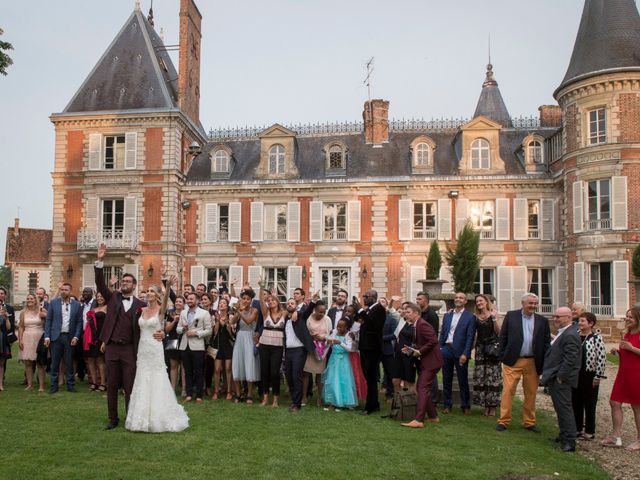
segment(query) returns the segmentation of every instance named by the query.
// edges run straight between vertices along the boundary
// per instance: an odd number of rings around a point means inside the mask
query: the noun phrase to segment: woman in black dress
[[[482,294],[475,296],[475,310],[477,335],[475,353],[475,362],[473,376],[474,381],[473,394],[473,403],[485,407],[484,416],[494,416],[501,399],[502,385],[502,378],[500,361],[497,356],[487,354],[488,346],[497,341],[499,332],[499,326],[497,320],[497,313],[493,308],[489,298]]]
[[[165,319],[165,361],[169,368],[169,377],[174,392],[177,385],[178,375],[181,359],[178,348],[180,337],[177,332],[176,328],[185,304],[184,296],[177,296],[174,301],[174,308],[168,310]]]
[[[218,300],[218,309],[215,316],[215,322],[210,346],[217,350],[215,361],[214,382],[214,391],[212,396],[212,400],[217,400],[220,387],[220,381],[224,369],[224,379],[227,392],[226,397],[227,400],[232,400],[233,396],[232,389],[232,363],[234,336],[233,327],[229,320],[229,302],[227,298],[223,297]]]
[[[106,392],[106,381],[105,377],[106,373],[105,365],[104,354],[101,350],[101,343],[99,340],[102,329],[105,322],[107,306],[104,297],[98,292],[96,295],[96,307],[87,313],[87,322],[85,326],[84,357],[94,383],[90,385],[91,390]],[[87,330],[91,332],[87,336]],[[91,339],[90,343],[87,338]]]
[[[392,383],[394,387],[394,391],[400,391],[402,381],[405,389],[415,390],[416,368],[414,357],[406,355],[401,351],[404,346],[413,346],[415,335],[415,326],[405,321],[404,316],[404,309],[408,302],[404,302],[399,310],[401,318],[395,331],[396,338],[394,354]]]

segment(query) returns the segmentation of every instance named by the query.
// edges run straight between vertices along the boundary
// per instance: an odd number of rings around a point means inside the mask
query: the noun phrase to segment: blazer
[[[420,358],[416,361],[417,365],[420,370],[435,370],[440,369],[443,365],[443,359],[442,354],[438,345],[438,339],[434,329],[425,319],[419,318],[415,325],[415,348],[420,351]]]
[[[191,351],[204,351],[206,347],[206,340],[212,333],[212,328],[211,315],[204,309],[197,306],[193,322],[187,331],[195,331],[198,336],[190,337],[185,334],[181,337],[179,344],[179,350],[184,351],[188,346]],[[188,322],[188,308],[181,312],[181,316],[176,328],[178,335],[185,333],[183,322]]]
[[[555,379],[572,387],[577,388],[582,359],[581,352],[581,341],[578,331],[570,325],[559,337],[557,337],[546,353],[544,361],[544,367],[541,379],[542,385],[548,385]]]
[[[336,327],[336,320],[335,322],[336,317],[336,313],[338,309],[336,307],[332,307],[328,310],[327,315],[331,320],[332,324],[332,328],[335,329]],[[343,309],[343,317],[344,315],[344,310],[346,307],[346,303]]]
[[[286,325],[288,322],[292,322],[292,326],[296,337],[300,340],[303,345],[303,347],[307,353],[315,351],[315,346],[312,338],[307,326],[307,320],[309,315],[306,316],[302,315],[298,311],[298,318],[294,323],[289,315],[285,318],[285,327],[284,331],[285,341],[284,343],[286,351]],[[311,312],[312,308],[308,311]]]
[[[393,312],[387,311],[382,333],[383,345],[383,349],[382,351],[383,355],[390,356],[394,355],[394,342],[396,341],[395,330],[398,324]]]
[[[60,297],[54,299],[50,302],[45,323],[45,337],[55,342],[60,337],[62,325],[62,315],[63,303]],[[69,333],[73,338],[80,339],[83,325],[83,309],[81,304],[74,300],[70,300],[70,308]]]
[[[504,365],[513,366],[520,357],[523,340],[522,310],[508,311],[503,321],[499,336],[500,340],[500,350],[499,357]],[[542,374],[545,355],[550,345],[551,335],[548,321],[544,316],[534,313],[533,352],[535,359],[536,368],[538,375]]]
[[[361,352],[369,352],[382,353],[383,344],[382,337],[383,328],[386,317],[386,311],[384,307],[377,303],[368,310],[361,309],[356,315],[363,320],[360,332],[360,339],[359,348]]]
[[[475,338],[476,326],[475,315],[464,309],[456,327],[453,338],[452,347],[455,356],[459,357],[463,354],[469,359],[471,356],[471,352]],[[451,328],[453,316],[453,309],[444,314],[442,328],[440,332],[439,343],[440,347],[444,347]]]

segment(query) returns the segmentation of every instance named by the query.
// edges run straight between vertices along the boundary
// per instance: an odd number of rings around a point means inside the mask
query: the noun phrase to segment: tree
[[[471,223],[467,222],[463,229],[458,236],[455,248],[450,244],[447,245],[446,260],[451,269],[455,291],[460,292],[469,293],[473,292],[474,284],[478,274],[482,257],[479,253],[480,236],[480,232],[475,230]]]
[[[0,40],[0,73],[6,77],[7,73],[6,69],[13,64],[13,61],[4,51],[13,50],[13,47],[11,43]],[[0,37],[4,32],[0,27]]]
[[[438,242],[435,239],[431,244],[427,259],[426,268],[426,278],[429,280],[434,280],[439,278],[440,270],[442,263]]]
[[[636,278],[640,278],[640,244],[639,244],[634,251],[632,258],[632,270],[633,274]]]
[[[0,286],[2,286],[8,289],[8,290],[11,288],[12,284],[12,275],[10,267],[6,266],[0,266]]]

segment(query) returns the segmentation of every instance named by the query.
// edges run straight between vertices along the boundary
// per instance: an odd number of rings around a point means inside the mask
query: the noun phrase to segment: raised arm
[[[165,284],[166,289],[160,309],[159,318],[164,318],[167,308],[168,299],[170,295],[167,293],[170,293],[172,285],[177,281],[177,276],[171,275],[167,281],[163,281],[163,284]],[[174,293],[173,299],[175,299],[175,295]]]
[[[95,282],[97,289],[101,294],[107,303],[109,302],[113,293],[107,286],[105,283],[103,272],[103,264],[104,258],[106,254],[106,246],[103,242],[98,248],[97,253],[97,260],[100,266],[96,265],[94,268],[95,278]]]

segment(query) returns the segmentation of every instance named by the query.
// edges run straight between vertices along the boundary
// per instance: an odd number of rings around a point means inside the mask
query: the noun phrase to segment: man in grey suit
[[[557,416],[560,433],[559,438],[562,452],[574,452],[576,445],[576,425],[572,407],[572,389],[577,387],[581,361],[581,342],[578,331],[572,327],[572,310],[566,307],[556,309],[552,318],[558,329],[556,336],[545,356],[544,365],[541,381],[543,385],[548,386]]]

